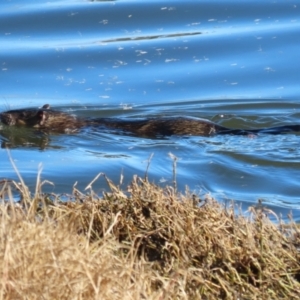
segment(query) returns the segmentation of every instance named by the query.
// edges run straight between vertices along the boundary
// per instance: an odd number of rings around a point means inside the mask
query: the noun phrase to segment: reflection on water
[[[148,36],[132,37],[116,38],[118,39],[105,40],[101,41],[104,43],[119,42],[131,41],[148,40],[164,38],[169,38],[180,37],[198,35],[202,33],[200,32],[191,32],[193,33],[188,32],[186,33],[180,33],[170,34],[158,35]]]
[[[51,145],[51,140],[49,136],[41,132],[40,132],[26,128],[19,127],[19,128],[14,127],[2,126],[2,130],[1,128],[0,132],[1,148],[9,148],[9,149],[22,147],[33,148],[37,148],[40,150],[44,150],[47,148],[53,148],[51,147],[58,148]]]

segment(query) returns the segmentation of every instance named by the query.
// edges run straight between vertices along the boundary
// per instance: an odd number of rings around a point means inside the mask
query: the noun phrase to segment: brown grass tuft
[[[300,257],[299,253],[300,237],[299,228],[291,221],[289,225],[271,223],[267,216],[268,210],[250,208],[250,218],[235,213],[233,206],[226,208],[209,197],[202,201],[195,196],[188,193],[184,195],[178,194],[173,187],[161,188],[136,176],[126,192],[121,190],[105,177],[111,190],[100,198],[92,192],[85,195],[74,188],[73,199],[67,202],[60,201],[59,196],[44,195],[38,188],[34,197],[29,199],[28,189],[23,186],[20,190],[23,202],[19,204],[4,200],[0,207],[0,264],[1,276],[0,299],[7,299],[266,299],[298,299],[300,295]],[[1,190],[2,197],[11,198],[9,188]]]

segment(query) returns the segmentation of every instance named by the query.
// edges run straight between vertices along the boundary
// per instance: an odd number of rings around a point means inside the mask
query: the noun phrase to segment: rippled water
[[[0,5],[0,41],[1,111],[8,108],[39,107],[48,102],[53,107],[84,117],[128,117],[191,116],[206,118],[225,126],[237,128],[256,128],[300,123],[299,51],[300,37],[299,1],[149,1],[70,1],[13,1],[3,0]],[[47,186],[43,189],[58,192],[70,192],[76,180],[81,190],[101,171],[117,182],[123,173],[125,187],[133,174],[144,175],[150,154],[154,154],[149,171],[149,177],[156,182],[172,184],[172,159],[168,156],[170,152],[178,158],[177,177],[179,188],[183,190],[187,184],[194,191],[201,194],[209,192],[220,200],[231,199],[243,202],[243,209],[263,198],[265,206],[285,214],[292,208],[295,219],[300,219],[300,174],[299,134],[272,135],[262,134],[252,138],[243,136],[177,137],[146,139],[125,134],[87,128],[75,135],[55,135],[46,137],[25,129],[12,129],[2,128],[0,133],[3,146],[10,144],[11,154],[27,185],[34,187],[39,162],[43,164],[43,178],[55,182],[55,187]],[[0,152],[0,177],[17,179],[3,147]],[[101,178],[93,186],[97,192],[107,187]]]

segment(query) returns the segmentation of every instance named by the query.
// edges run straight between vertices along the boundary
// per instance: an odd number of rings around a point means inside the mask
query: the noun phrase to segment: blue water
[[[225,126],[237,128],[256,128],[300,123],[300,61],[299,57],[300,33],[300,2],[287,0],[273,1],[155,1],[151,0],[121,1],[39,1],[3,0],[0,5],[0,94],[1,110],[28,107],[39,107],[46,103],[55,108],[84,117],[129,117],[192,116],[206,118]],[[162,184],[172,184],[172,162],[169,152],[178,157],[177,170],[178,188],[183,191],[186,185],[194,192],[202,195],[208,192],[221,201],[229,199],[241,202],[244,210],[262,198],[264,205],[285,216],[292,209],[295,220],[300,220],[300,165],[299,134],[273,135],[262,134],[255,137],[228,136],[200,137],[175,137],[155,139],[146,139],[119,133],[86,129],[77,134],[43,137],[23,129],[12,130],[9,134],[1,126],[0,177],[17,179],[4,146],[10,145],[10,153],[25,181],[34,190],[38,165],[43,164],[43,178],[53,182],[55,186],[45,185],[43,190],[58,193],[71,192],[74,182],[81,191],[99,172],[103,172],[116,183],[124,175],[123,188],[129,183],[133,174],[144,175],[150,154],[154,154],[149,171],[150,180]],[[100,192],[107,187],[101,178],[94,185],[95,191]]]

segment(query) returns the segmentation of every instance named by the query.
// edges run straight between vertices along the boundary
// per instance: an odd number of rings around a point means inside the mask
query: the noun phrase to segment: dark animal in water
[[[50,109],[50,105],[46,104],[40,109],[26,109],[10,110],[0,114],[0,119],[2,123],[11,126],[26,126],[36,128],[42,131],[62,133],[69,132],[76,132],[77,130],[86,126],[90,126],[111,128],[133,133],[138,136],[154,137],[157,136],[183,135],[206,136],[210,136],[218,134],[246,135],[259,133],[278,134],[300,131],[300,125],[286,125],[275,127],[251,130],[235,129],[228,128],[203,119],[184,117],[162,118],[134,119],[106,118],[96,118],[80,119],[73,115],[59,111]]]

